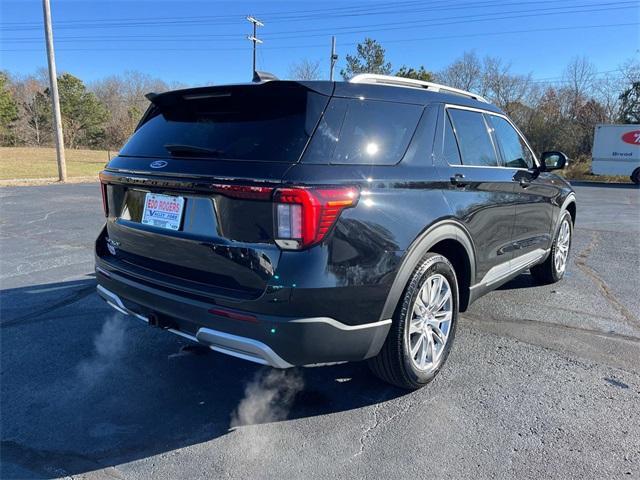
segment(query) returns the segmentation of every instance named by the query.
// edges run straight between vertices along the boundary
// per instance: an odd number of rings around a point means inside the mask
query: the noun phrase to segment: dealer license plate
[[[142,219],[142,223],[144,224],[176,231],[180,229],[184,205],[184,197],[157,194],[151,193],[147,193],[145,197],[145,204]]]

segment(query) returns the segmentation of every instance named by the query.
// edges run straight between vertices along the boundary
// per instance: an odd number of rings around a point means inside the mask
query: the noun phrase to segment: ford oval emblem
[[[153,162],[150,165],[151,168],[157,169],[166,167],[168,165],[168,161],[158,160]]]

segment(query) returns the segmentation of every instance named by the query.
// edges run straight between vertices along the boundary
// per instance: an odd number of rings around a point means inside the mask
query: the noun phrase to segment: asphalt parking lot
[[[567,276],[559,285],[537,286],[524,274],[475,303],[462,317],[453,351],[441,375],[426,388],[410,394],[379,383],[362,364],[277,372],[212,352],[186,348],[188,341],[116,314],[95,295],[91,246],[103,220],[97,184],[0,188],[0,284],[1,414],[0,477],[5,478],[399,478],[640,478],[640,190],[631,186],[576,185],[579,217]],[[272,398],[281,408],[262,408]]]

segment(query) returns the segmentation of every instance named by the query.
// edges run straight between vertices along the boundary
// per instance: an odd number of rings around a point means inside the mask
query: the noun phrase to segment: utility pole
[[[253,24],[253,35],[246,38],[251,41],[252,41],[253,45],[253,54],[252,75],[256,74],[256,48],[257,44],[262,44],[263,42],[257,36],[257,27],[262,27],[265,25],[261,21],[257,19],[252,16],[247,16],[246,20]]]
[[[334,68],[338,58],[338,56],[336,52],[336,40],[335,36],[332,36],[332,43],[330,61],[330,78],[329,76],[330,81],[333,81],[334,77]]]
[[[50,4],[49,0],[43,0],[43,6],[46,46],[47,50],[49,75],[54,121],[58,171],[59,181],[65,182],[67,178],[64,143],[59,97],[57,82],[57,76],[54,51]]]

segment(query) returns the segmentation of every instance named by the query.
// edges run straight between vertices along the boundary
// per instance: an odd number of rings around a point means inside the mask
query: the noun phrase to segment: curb
[[[68,178],[66,182],[60,182],[56,177],[38,178],[15,179],[5,180],[0,180],[0,187],[32,186],[49,185],[62,185],[78,183],[90,183],[99,181],[97,176],[84,176],[82,177],[74,177]]]

